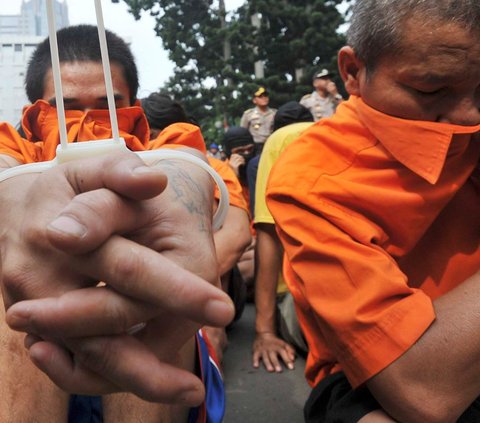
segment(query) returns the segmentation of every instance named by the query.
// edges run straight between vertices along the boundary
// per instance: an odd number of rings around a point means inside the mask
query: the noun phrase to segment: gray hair
[[[352,13],[351,24],[347,32],[347,42],[355,51],[357,55],[365,64],[368,71],[373,71],[380,58],[390,51],[402,49],[402,27],[406,20],[413,16],[424,18],[425,25],[431,25],[435,21],[442,21],[458,23],[468,30],[480,32],[480,0],[356,0]]]

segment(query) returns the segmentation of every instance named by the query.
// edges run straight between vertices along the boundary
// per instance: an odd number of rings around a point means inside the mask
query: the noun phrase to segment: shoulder
[[[312,97],[312,95],[313,94],[309,93],[307,94],[303,96],[302,96],[301,100],[306,100]]]
[[[250,108],[246,110],[245,110],[243,114],[245,115],[243,116],[247,116],[253,113],[255,109],[256,108]]]

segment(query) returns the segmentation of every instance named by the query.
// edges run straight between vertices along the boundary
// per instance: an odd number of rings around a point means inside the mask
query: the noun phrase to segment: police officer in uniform
[[[331,73],[326,69],[322,69],[314,74],[312,84],[315,89],[312,93],[306,95],[301,98],[300,104],[309,109],[313,116],[315,121],[317,121],[324,117],[330,116],[334,114],[337,106],[343,99],[339,93],[335,84],[331,79]]]
[[[277,109],[269,108],[268,106],[269,102],[268,91],[263,87],[261,87],[254,93],[252,101],[256,106],[247,110],[243,113],[240,123],[240,126],[248,129],[254,140],[257,153],[260,153],[266,140],[273,130],[273,120]]]

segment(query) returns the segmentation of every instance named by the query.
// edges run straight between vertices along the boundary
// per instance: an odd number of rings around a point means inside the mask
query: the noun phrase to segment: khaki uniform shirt
[[[255,143],[263,144],[271,133],[273,132],[273,120],[277,109],[268,108],[264,114],[259,108],[255,107],[249,109],[244,112],[241,119],[240,126],[248,129],[251,134],[253,138]]]
[[[342,100],[340,96],[338,99],[330,95],[325,98],[321,97],[315,90],[313,92],[302,97],[300,104],[309,109],[313,116],[315,121],[317,121],[324,117],[328,117],[334,114],[337,106]]]

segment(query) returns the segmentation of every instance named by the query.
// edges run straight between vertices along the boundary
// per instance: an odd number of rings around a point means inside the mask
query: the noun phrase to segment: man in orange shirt
[[[313,389],[305,408],[306,422],[480,422],[478,398],[480,394],[480,343],[477,332],[480,325],[480,192],[479,188],[480,126],[480,3],[472,0],[365,0],[356,2],[348,35],[348,45],[339,51],[339,69],[351,99],[339,105],[336,115],[315,124],[287,149],[272,171],[266,200],[278,227],[286,255],[284,270],[310,350],[305,373]]]
[[[0,185],[2,297],[7,312],[1,317],[0,382],[0,421],[67,421],[68,392],[96,395],[126,392],[135,393],[108,396],[104,404],[104,421],[187,421],[191,406],[202,403],[205,393],[204,385],[193,373],[197,370],[196,329],[206,324],[224,326],[233,318],[231,300],[216,286],[218,279],[211,230],[213,191],[208,173],[196,167],[170,160],[149,168],[134,153],[124,152],[64,163],[40,174],[26,174],[5,180]],[[69,143],[112,137],[106,109],[106,95],[96,26],[76,26],[57,32]],[[24,114],[23,127],[27,139],[21,138],[9,124],[0,124],[0,168],[7,169],[24,163],[39,162],[51,159],[58,144],[53,76],[49,56],[49,42],[47,38],[34,53],[27,72],[27,94],[33,103]],[[118,37],[107,31],[114,93],[118,109],[119,131],[131,151],[149,149],[148,125],[140,107],[135,107],[138,82],[135,64],[127,45]],[[197,132],[169,131],[168,137],[195,139]],[[201,407],[195,421],[206,421]],[[32,362],[47,375],[60,389],[35,367]],[[29,333],[24,343],[24,335],[10,329]]]

